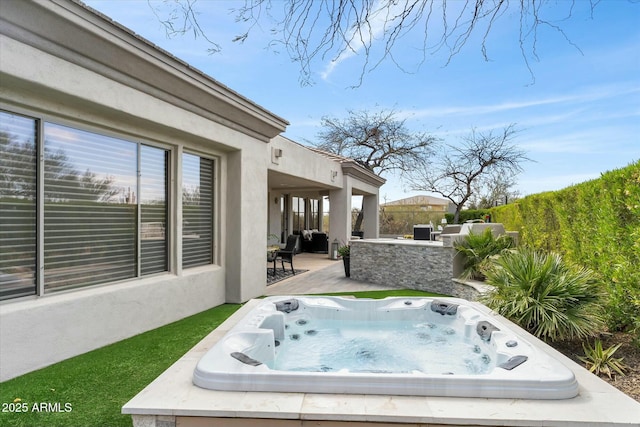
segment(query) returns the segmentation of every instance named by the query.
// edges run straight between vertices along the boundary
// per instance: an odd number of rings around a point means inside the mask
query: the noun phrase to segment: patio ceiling
[[[268,186],[269,190],[279,192],[284,194],[291,193],[289,194],[311,192],[317,192],[321,195],[328,195],[329,190],[341,188],[338,186],[331,186],[321,183],[291,175],[286,174],[272,170],[268,170]],[[353,187],[352,191],[352,195],[359,196],[367,195],[370,194]]]
[[[309,180],[295,176],[286,174],[272,170],[268,170],[268,186],[271,191],[276,191],[284,193],[317,191],[320,192],[326,192],[331,189],[340,188],[336,186],[332,187],[325,184]]]

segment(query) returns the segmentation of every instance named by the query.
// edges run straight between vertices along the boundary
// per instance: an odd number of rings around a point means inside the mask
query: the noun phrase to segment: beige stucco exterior
[[[0,109],[93,132],[162,147],[170,151],[169,216],[170,228],[169,271],[165,274],[61,292],[41,293],[37,295],[0,302],[0,382],[5,380],[168,323],[226,302],[243,302],[263,294],[266,284],[266,270],[262,263],[268,233],[279,231],[280,212],[274,200],[284,194],[302,197],[328,195],[331,205],[331,239],[349,240],[351,223],[350,202],[352,193],[365,195],[367,209],[376,214],[366,224],[365,232],[376,238],[378,189],[385,182],[351,163],[337,161],[280,136],[289,123],[85,6],[69,0],[0,1]],[[214,264],[184,270],[181,265],[181,203],[181,155],[185,151],[215,159],[214,242]],[[273,157],[274,148],[282,151],[278,158]]]

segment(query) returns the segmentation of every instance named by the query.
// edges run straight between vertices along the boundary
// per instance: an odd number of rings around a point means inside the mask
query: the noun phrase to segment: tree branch
[[[473,40],[474,33],[480,35],[480,50],[485,60],[489,61],[488,40],[494,28],[509,11],[515,11],[519,17],[518,43],[521,57],[535,83],[535,78],[530,60],[538,60],[537,40],[540,27],[547,27],[556,32],[570,45],[582,52],[560,25],[573,17],[574,7],[584,2],[557,2],[550,0],[468,0],[464,1],[440,0],[404,0],[400,1],[348,0],[245,0],[244,5],[234,10],[237,22],[247,24],[250,28],[234,37],[233,41],[243,42],[261,22],[269,22],[273,39],[267,44],[272,48],[281,45],[300,67],[300,81],[303,85],[313,83],[314,70],[320,61],[325,68],[327,59],[331,62],[330,69],[343,61],[356,56],[360,57],[362,66],[357,86],[361,85],[366,73],[374,70],[383,62],[388,59],[404,72],[409,72],[407,66],[400,64],[395,55],[397,46],[407,38],[414,44],[414,32],[421,31],[422,43],[418,49],[423,53],[411,67],[419,68],[428,58],[442,51],[446,51],[445,67]],[[198,0],[167,0],[163,3],[167,9],[167,19],[148,1],[157,18],[164,26],[169,37],[192,32],[195,37],[202,36],[212,45],[211,52],[219,52],[222,46],[209,40],[199,24],[200,18],[195,6]],[[561,7],[569,8],[565,19],[552,21],[544,16]],[[588,0],[591,16],[600,0]],[[435,39],[433,46],[427,42]],[[433,29],[436,24],[442,29]]]

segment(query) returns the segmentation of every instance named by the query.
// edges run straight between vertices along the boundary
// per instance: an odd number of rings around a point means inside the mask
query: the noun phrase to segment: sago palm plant
[[[492,268],[487,271],[487,282],[495,288],[482,299],[485,304],[521,326],[539,338],[553,341],[593,336],[603,329],[602,306],[606,295],[590,270],[582,268],[565,261],[557,254],[540,252],[530,248],[523,247],[505,253],[496,260]]]
[[[463,279],[485,280],[485,276],[484,271],[486,270],[491,257],[497,255],[514,246],[514,241],[509,235],[494,236],[491,229],[487,228],[481,233],[475,233],[471,232],[462,240],[455,244],[455,249],[464,256],[463,267],[463,271],[460,277]]]

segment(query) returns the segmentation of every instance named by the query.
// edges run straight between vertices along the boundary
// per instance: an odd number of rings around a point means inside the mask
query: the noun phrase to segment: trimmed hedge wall
[[[458,223],[461,224],[469,220],[484,219],[486,214],[490,214],[490,209],[478,209],[474,210],[468,209],[469,210],[464,210],[460,212]],[[450,213],[446,213],[445,216],[449,224],[453,224],[454,214]]]
[[[601,178],[569,187],[560,191],[543,193],[528,196],[512,204],[491,208],[492,222],[504,223],[506,229],[519,231],[522,243],[536,248],[559,253],[568,259],[588,267],[597,272],[609,290],[610,298],[608,306],[609,326],[616,329],[640,328],[640,160],[626,167],[602,174]]]

